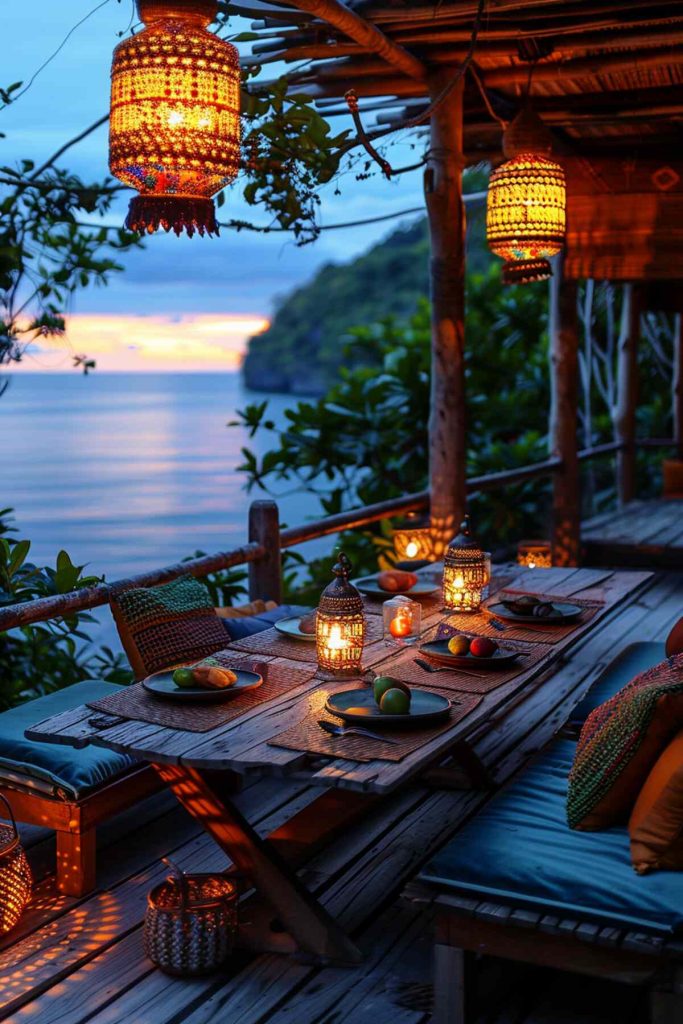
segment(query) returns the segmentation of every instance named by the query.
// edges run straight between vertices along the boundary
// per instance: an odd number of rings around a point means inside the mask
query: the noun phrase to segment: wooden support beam
[[[251,503],[249,510],[249,541],[260,545],[264,550],[263,556],[257,561],[251,562],[249,566],[249,596],[251,601],[260,599],[266,601],[272,600],[279,604],[282,600],[282,581],[279,512],[276,502],[269,500],[258,500]]]
[[[636,490],[636,414],[638,399],[638,344],[640,331],[641,297],[637,286],[629,283],[623,285],[623,298],[617,360],[617,400],[614,419],[615,439],[621,446],[617,453],[617,496],[620,506],[634,499]]]
[[[674,373],[672,398],[673,402],[673,433],[676,449],[676,455],[678,459],[683,459],[683,315],[676,313],[674,319]]]
[[[432,526],[438,555],[455,533],[466,508],[466,464],[464,326],[465,214],[462,199],[462,179],[463,83],[462,78],[432,115],[430,129],[430,144],[424,182],[431,246],[432,356],[431,407],[429,426],[429,462]],[[431,99],[437,97],[453,75],[453,69],[444,69],[434,73],[429,82]]]
[[[554,475],[552,510],[553,565],[570,566],[579,564],[580,548],[580,477],[577,440],[578,416],[578,319],[576,282],[564,278],[562,270],[563,258],[559,258],[550,283],[550,364],[551,406],[549,420],[549,440],[550,454],[561,459],[562,465]]]
[[[390,40],[382,31],[337,0],[288,0],[289,5],[309,13],[333,26],[368,51],[376,54],[403,74],[413,79],[422,80],[426,78],[426,70],[423,64],[406,49]]]

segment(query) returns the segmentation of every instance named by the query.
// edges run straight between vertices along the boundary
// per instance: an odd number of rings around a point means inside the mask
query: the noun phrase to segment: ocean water
[[[178,561],[199,549],[209,552],[235,547],[246,539],[248,502],[264,493],[245,494],[243,476],[237,472],[243,445],[262,452],[272,445],[264,438],[249,439],[245,430],[225,426],[245,404],[269,398],[271,419],[283,424],[285,410],[296,399],[252,393],[243,388],[239,374],[95,374],[15,374],[0,401],[0,427],[4,444],[0,446],[0,507],[13,506],[19,535],[32,538],[31,558],[39,563],[53,563],[58,550],[64,547],[78,564],[87,563],[90,571],[115,579]],[[295,526],[320,512],[308,495],[293,494],[280,501],[282,521]],[[331,538],[304,546],[303,551],[318,555],[331,547]]]

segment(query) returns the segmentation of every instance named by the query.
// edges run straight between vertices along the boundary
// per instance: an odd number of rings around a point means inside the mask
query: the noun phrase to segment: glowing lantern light
[[[517,554],[517,563],[531,569],[552,568],[552,546],[550,541],[544,540],[523,540],[518,543]]]
[[[137,0],[140,19],[145,23],[145,30],[121,43],[115,48],[111,73],[110,170],[119,179],[141,193],[131,201],[125,227],[140,233],[150,233],[161,227],[179,235],[184,228],[188,234],[219,234],[212,197],[235,178],[238,170],[240,135],[240,74],[237,48],[206,30],[217,13],[217,0]]]
[[[335,578],[324,590],[319,601],[316,618],[316,645],[319,674],[328,679],[358,675],[361,669],[361,662],[366,626],[361,593],[348,581],[352,567],[347,555],[340,553],[337,564],[332,568]]]
[[[433,560],[434,552],[429,520],[413,512],[408,514],[392,531],[395,551],[397,559],[405,561],[426,560]]]
[[[443,589],[444,606],[447,610],[457,612],[473,612],[479,609],[482,599],[487,595],[490,578],[490,554],[482,550],[480,544],[470,533],[469,516],[465,516],[459,532],[449,544],[444,558]]]
[[[562,167],[551,158],[552,138],[539,117],[528,105],[517,116],[505,132],[503,138],[503,152],[507,160],[491,174],[487,199],[487,240],[492,251],[506,261],[503,267],[503,280],[505,284],[522,283],[547,279],[552,273],[548,259],[562,251],[566,232],[566,183]]]

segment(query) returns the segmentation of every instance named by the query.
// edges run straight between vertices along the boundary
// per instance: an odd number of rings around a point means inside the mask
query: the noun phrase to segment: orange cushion
[[[675,655],[683,652],[683,618],[681,618],[672,628],[667,638],[665,646],[665,652],[668,658]]]
[[[654,869],[683,870],[683,730],[666,747],[650,772],[642,788],[630,817],[629,830],[631,845],[631,857],[635,870],[642,874]]]

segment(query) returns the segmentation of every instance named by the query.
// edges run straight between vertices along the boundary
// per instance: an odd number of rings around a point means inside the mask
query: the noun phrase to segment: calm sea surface
[[[250,440],[243,430],[225,426],[239,408],[269,396],[246,392],[237,373],[209,374],[98,374],[14,374],[8,391],[0,399],[0,425],[4,442],[0,448],[0,507],[13,506],[20,535],[33,539],[32,558],[39,563],[53,563],[59,548],[66,548],[74,560],[113,579],[177,561],[199,549],[210,552],[235,546],[246,540],[248,497],[243,490],[243,478],[236,471],[243,445],[262,451],[270,447],[266,438]],[[309,496],[293,495],[281,500],[281,519],[294,526],[318,513]],[[270,416],[278,423],[284,422],[284,410],[296,400],[277,395],[270,398]],[[330,541],[315,542],[304,549],[318,554],[330,547]]]

